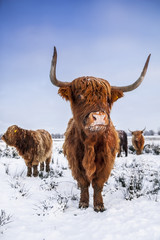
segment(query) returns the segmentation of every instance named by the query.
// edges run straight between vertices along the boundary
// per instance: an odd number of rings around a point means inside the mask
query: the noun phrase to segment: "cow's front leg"
[[[27,176],[30,177],[31,177],[32,173],[32,167],[29,167],[28,165],[27,170]]]
[[[94,210],[97,212],[101,212],[105,211],[104,205],[103,202],[102,192],[103,188],[103,184],[98,184],[98,182],[93,180],[92,184],[94,191],[93,202],[94,206]]]
[[[39,162],[41,162],[36,159],[34,159],[33,163],[32,161],[33,172],[33,176],[36,177],[37,177],[39,173],[38,168]]]
[[[80,189],[80,195],[79,208],[83,208],[85,209],[89,207],[89,189],[88,189],[90,185],[90,183],[86,177],[81,174],[80,173],[77,180],[78,184],[78,185]]]
[[[44,171],[44,162],[41,162],[40,165],[40,171]]]
[[[80,197],[79,208],[85,208],[85,209],[89,207],[89,192],[88,187],[90,186],[86,185],[84,185],[82,186],[81,184],[80,188],[81,194],[80,192]]]
[[[33,176],[36,177],[37,177],[39,172],[37,167],[39,166],[37,165],[33,165]]]
[[[30,162],[26,160],[25,161],[27,168],[27,177],[31,177],[32,173],[32,166],[31,162]]]

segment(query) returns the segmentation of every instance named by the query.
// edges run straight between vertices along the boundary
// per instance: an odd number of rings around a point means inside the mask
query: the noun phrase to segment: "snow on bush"
[[[7,214],[5,210],[1,209],[0,214],[0,234],[4,234],[4,230],[6,230],[5,226],[10,223],[12,222],[12,216]]]
[[[114,189],[122,192],[124,197],[126,200],[130,200],[141,197],[146,197],[153,200],[158,201],[158,195],[160,192],[160,161],[158,166],[152,162],[150,163],[144,159],[144,161],[141,157],[137,159],[135,158],[130,159],[126,158],[125,159],[121,161],[116,160],[116,162],[110,178],[108,182],[109,187],[110,187],[112,191]]]
[[[57,213],[55,212],[60,211],[64,212],[68,207],[67,205],[68,201],[68,198],[64,196],[61,196],[60,194],[58,195],[56,196],[58,197],[49,197],[46,199],[42,201],[38,204],[35,206],[34,211],[35,209],[35,214],[39,216],[43,216],[48,215],[52,213]]]
[[[6,214],[5,210],[1,209],[0,216],[0,226],[3,226],[11,222],[11,217],[13,216]]]
[[[0,149],[0,157],[4,157],[13,158],[19,159],[20,158],[15,148],[7,146],[4,150],[2,149]]]
[[[103,189],[104,203],[108,210],[103,213],[95,215],[93,208],[93,190],[90,186],[90,204],[88,209],[83,211],[78,208],[80,193],[76,182],[71,175],[71,171],[68,166],[68,162],[62,153],[62,147],[63,141],[54,141],[53,148],[53,155],[50,172],[39,172],[39,177],[26,177],[26,168],[24,160],[15,154],[13,148],[8,148],[0,141],[0,170],[1,192],[0,204],[2,208],[0,219],[0,234],[6,234],[9,240],[16,236],[20,233],[23,239],[35,239],[39,240],[41,235],[43,235],[42,239],[46,239],[45,233],[50,229],[50,236],[48,239],[52,239],[55,233],[55,228],[51,228],[55,225],[62,237],[54,239],[62,239],[68,235],[73,235],[73,239],[77,239],[76,235],[78,231],[76,229],[74,221],[79,221],[75,223],[79,226],[81,232],[84,232],[83,237],[88,231],[88,227],[92,230],[95,222],[99,230],[104,225],[102,233],[102,239],[105,234],[109,234],[105,224],[107,222],[109,224],[115,220],[119,219],[119,227],[121,236],[125,236],[121,231],[121,226],[127,224],[128,219],[133,218],[136,223],[136,214],[132,215],[130,211],[125,210],[130,209],[140,211],[134,206],[142,201],[141,209],[142,213],[145,212],[143,216],[147,216],[146,227],[151,218],[148,216],[156,214],[157,224],[159,226],[158,202],[160,201],[160,178],[159,174],[160,170],[160,160],[156,152],[159,147],[151,143],[148,153],[144,149],[144,154],[138,156],[130,149],[128,157],[116,158],[114,167],[110,177]],[[68,230],[62,234],[62,225],[67,227]],[[155,220],[153,219],[151,228],[155,230]],[[14,218],[14,226],[12,227],[11,221],[11,214]],[[122,212],[125,212],[124,222],[121,220]],[[133,226],[127,225],[129,234]],[[150,207],[151,203],[155,210],[151,212]],[[143,223],[139,228],[144,228]],[[114,234],[114,228],[111,233],[116,237]],[[5,212],[11,212],[10,216]],[[146,208],[149,212],[146,215]]]
[[[21,180],[21,178],[15,178],[17,179],[11,178],[9,182],[9,184],[14,191],[15,189],[14,197],[16,198],[20,197],[19,196],[28,198],[29,194],[29,188],[28,190],[26,186]]]

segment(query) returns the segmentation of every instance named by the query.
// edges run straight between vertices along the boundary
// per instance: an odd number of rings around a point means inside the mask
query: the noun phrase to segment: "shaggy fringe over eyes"
[[[82,94],[86,98],[84,99],[88,102],[100,100],[102,101],[103,100],[102,98],[104,97],[106,101],[106,97],[108,96],[110,100],[111,98],[111,89],[110,85],[107,81],[103,79],[99,79],[92,77],[86,77],[82,78],[79,78],[74,80],[72,84],[72,88],[74,93],[75,91],[75,95]]]
[[[113,103],[123,96],[123,92],[122,91],[115,88],[112,88],[109,83],[105,80],[100,78],[88,77],[82,77],[76,79],[72,81],[70,86],[64,87],[60,87],[58,91],[59,94],[66,100],[75,101],[76,97],[79,96],[83,97],[84,100],[85,98],[86,103],[89,102],[95,102],[99,101],[104,102],[108,101],[111,109],[113,104]]]
[[[71,85],[66,87],[60,87],[58,91],[59,94],[66,100],[73,100],[76,96],[81,95],[84,97],[86,102],[90,102],[95,101],[95,102],[99,100],[103,101],[107,101],[106,100],[107,97],[110,101],[111,99],[111,89],[110,85],[106,80],[98,78],[90,77],[80,77],[82,78],[78,78],[72,81]]]

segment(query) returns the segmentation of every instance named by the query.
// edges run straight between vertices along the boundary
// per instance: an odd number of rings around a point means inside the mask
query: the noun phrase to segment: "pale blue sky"
[[[139,76],[149,53],[152,54],[147,74],[141,86],[133,92],[125,93],[125,97],[116,102],[113,107],[111,115],[112,120],[118,129],[130,130],[142,129],[146,126],[147,130],[152,129],[156,131],[160,128],[160,33],[160,0],[135,0],[131,1],[123,0],[87,0],[76,1],[54,0],[0,0],[0,118],[0,132],[4,132],[11,124],[16,124],[23,128],[30,129],[34,129],[43,128],[52,133],[64,132],[71,114],[69,102],[65,102],[57,93],[58,89],[51,84],[49,78],[50,65],[53,52],[53,45],[57,47],[58,56],[57,69],[57,78],[63,81],[70,81],[77,77],[86,75],[100,77],[107,79],[111,85],[128,85],[135,81]]]

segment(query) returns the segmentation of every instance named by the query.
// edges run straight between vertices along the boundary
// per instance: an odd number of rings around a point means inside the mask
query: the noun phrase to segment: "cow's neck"
[[[84,144],[85,145],[87,144],[92,145],[96,145],[96,143],[100,142],[98,141],[103,141],[104,138],[106,142],[108,137],[109,137],[110,133],[109,128],[111,127],[109,126],[106,130],[106,131],[100,133],[98,132],[94,133],[96,134],[86,135],[85,132],[84,133],[83,129],[78,129],[77,127],[77,133],[79,136],[79,137]]]
[[[17,137],[16,146],[14,147],[17,147],[19,149],[24,149],[22,150],[26,149],[26,145],[28,145],[27,141],[28,139],[28,135],[27,130],[22,130],[18,136]]]

